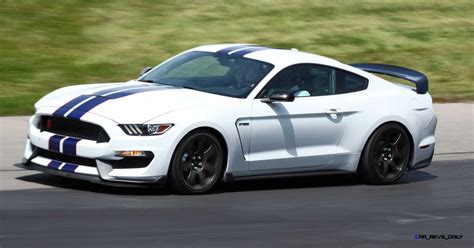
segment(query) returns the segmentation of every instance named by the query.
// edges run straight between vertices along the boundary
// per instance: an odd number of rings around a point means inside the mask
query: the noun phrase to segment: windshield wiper
[[[199,89],[191,86],[179,85],[175,86],[178,87],[179,87],[187,89],[196,90],[201,91],[203,91]]]
[[[140,80],[136,80],[140,82],[153,83],[163,85],[172,86],[176,86],[172,84],[162,83],[154,80],[146,79],[142,79]]]
[[[142,82],[153,83],[157,83],[153,80],[145,79],[141,79],[136,81]]]
[[[191,86],[183,85],[179,85],[163,83],[153,80],[147,79],[146,79],[140,79],[142,80],[137,80],[137,81],[149,83],[153,83],[157,84],[170,86],[183,88],[188,89],[201,91],[203,91],[199,89]]]

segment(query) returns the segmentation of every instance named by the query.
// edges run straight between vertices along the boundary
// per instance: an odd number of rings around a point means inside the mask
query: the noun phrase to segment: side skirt
[[[239,176],[235,176],[230,172],[226,172],[223,178],[223,182],[228,182],[244,180],[261,179],[279,178],[290,177],[300,177],[320,175],[326,175],[349,174],[355,174],[358,172],[353,171],[337,170],[334,169],[330,170],[320,170],[316,171],[298,172],[282,172],[270,174],[267,173],[263,174],[249,175]]]

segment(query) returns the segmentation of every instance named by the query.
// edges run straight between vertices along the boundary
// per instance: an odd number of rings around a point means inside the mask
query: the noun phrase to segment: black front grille
[[[41,131],[47,131],[52,133],[57,134],[79,138],[83,139],[94,140],[100,143],[109,142],[110,138],[102,127],[94,124],[82,121],[53,116],[42,116],[39,127]]]
[[[38,156],[67,163],[92,167],[97,167],[97,165],[95,159],[93,159],[81,157],[72,156],[64,154],[54,152],[43,149],[36,147],[37,151],[37,156]]]

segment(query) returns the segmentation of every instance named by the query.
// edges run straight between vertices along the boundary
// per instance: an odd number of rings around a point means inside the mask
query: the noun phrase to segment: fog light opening
[[[120,151],[116,152],[116,156],[123,157],[145,157],[147,156],[147,152],[145,151],[141,151],[134,150],[130,151]]]

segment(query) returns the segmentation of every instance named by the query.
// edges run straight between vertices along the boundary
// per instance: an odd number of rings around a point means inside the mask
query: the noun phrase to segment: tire
[[[407,168],[410,158],[412,149],[409,135],[404,127],[396,123],[388,123],[379,127],[371,136],[365,146],[361,159],[361,163],[359,167],[359,173],[363,180],[370,184],[392,184],[398,181],[403,175]]]
[[[181,140],[174,152],[171,164],[170,173],[170,187],[176,192],[182,194],[200,194],[209,192],[220,178],[222,170],[224,166],[224,151],[221,143],[217,137],[209,131],[202,130],[198,130],[190,133]]]

